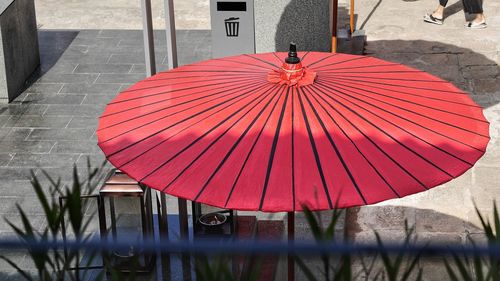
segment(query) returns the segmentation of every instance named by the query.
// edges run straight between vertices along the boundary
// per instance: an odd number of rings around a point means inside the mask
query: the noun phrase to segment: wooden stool
[[[152,207],[151,190],[147,187],[130,178],[125,174],[118,171],[113,171],[108,177],[105,183],[99,190],[99,196],[101,202],[99,212],[99,220],[101,232],[101,239],[106,240],[109,232],[106,224],[105,205],[105,199],[109,198],[109,206],[111,226],[111,230],[113,241],[117,241],[118,231],[116,221],[115,199],[126,197],[137,197],[140,203],[140,213],[143,239],[154,240],[154,235],[153,216]],[[150,272],[154,265],[155,253],[142,253],[138,260],[139,263],[135,269],[136,272]],[[119,264],[121,259],[126,260],[115,253],[115,257],[110,259],[111,265],[122,272],[130,272],[130,264]]]

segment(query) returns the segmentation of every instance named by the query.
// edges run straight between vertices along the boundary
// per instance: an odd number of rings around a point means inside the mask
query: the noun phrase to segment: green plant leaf
[[[314,275],[312,272],[298,256],[297,258],[296,256],[295,261],[300,268],[304,274],[306,276],[307,280],[312,281],[318,281],[318,280]]]
[[[309,226],[313,235],[317,242],[318,241],[322,241],[323,237],[322,232],[317,219],[314,215],[312,211],[306,206],[304,204],[303,209],[303,211]]]
[[[24,278],[29,281],[34,281],[34,280],[27,272],[20,268],[17,264],[6,257],[2,255],[0,255],[0,259],[5,261],[6,262],[11,266]]]

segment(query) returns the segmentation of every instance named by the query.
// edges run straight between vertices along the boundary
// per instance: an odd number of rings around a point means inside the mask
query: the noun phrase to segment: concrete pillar
[[[26,80],[38,67],[40,62],[34,0],[0,0],[0,99],[0,103],[6,103],[13,100],[24,90]]]

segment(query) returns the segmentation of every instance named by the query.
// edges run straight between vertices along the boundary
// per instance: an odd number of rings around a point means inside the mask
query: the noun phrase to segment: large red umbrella
[[[99,145],[110,162],[133,178],[153,188],[175,196],[223,208],[276,212],[301,210],[305,204],[313,211],[370,204],[427,190],[459,176],[471,167],[484,154],[489,138],[489,123],[485,120],[481,108],[465,93],[448,82],[417,69],[371,57],[313,52],[299,53],[300,62],[292,53],[285,64],[286,52],[236,56],[199,62],[155,75],[136,84],[118,95],[106,108],[100,119],[97,133]]]

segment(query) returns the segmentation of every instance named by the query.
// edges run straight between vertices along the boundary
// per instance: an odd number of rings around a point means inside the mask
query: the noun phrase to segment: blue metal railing
[[[428,245],[421,244],[407,245],[389,244],[385,245],[371,244],[355,244],[334,242],[330,243],[319,243],[312,241],[298,241],[291,243],[284,241],[251,241],[237,240],[220,242],[222,240],[203,239],[196,241],[147,241],[141,242],[119,241],[118,242],[94,240],[88,242],[68,241],[22,241],[14,239],[2,239],[0,243],[0,249],[10,250],[27,249],[38,251],[43,251],[55,249],[60,249],[94,251],[113,251],[126,250],[132,247],[145,252],[154,253],[160,251],[167,254],[179,254],[183,253],[196,254],[240,254],[244,255],[263,254],[288,255],[342,255],[346,254],[395,253],[419,254],[425,256],[429,256],[458,254],[470,256],[476,255],[500,258],[500,245],[469,246],[443,245],[434,244]]]

